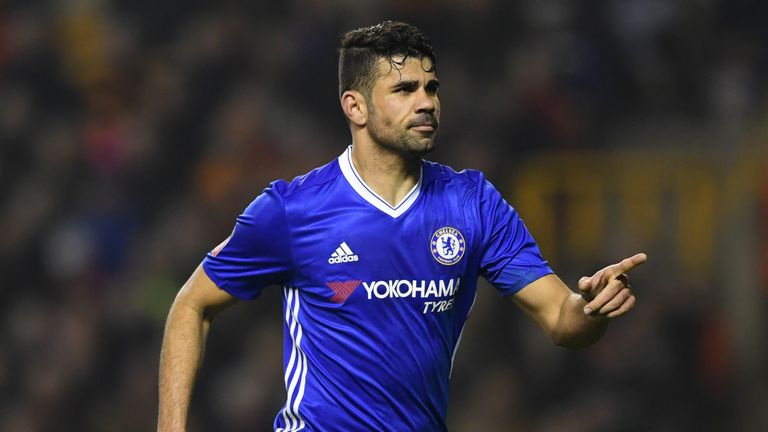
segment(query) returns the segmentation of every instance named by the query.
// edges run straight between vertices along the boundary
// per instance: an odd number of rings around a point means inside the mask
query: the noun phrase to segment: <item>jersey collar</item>
[[[419,180],[403,199],[396,206],[392,206],[365,183],[355,168],[351,158],[352,146],[350,145],[338,158],[339,165],[344,176],[350,185],[360,197],[381,211],[394,218],[398,217],[404,213],[414,204],[420,193],[423,176],[423,167],[420,168]]]

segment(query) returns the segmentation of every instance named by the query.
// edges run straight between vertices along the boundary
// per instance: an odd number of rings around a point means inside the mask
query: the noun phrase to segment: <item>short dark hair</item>
[[[385,21],[376,25],[357,29],[348,32],[342,37],[339,52],[339,97],[347,90],[356,89],[369,98],[376,79],[376,63],[379,58],[389,58],[392,67],[400,68],[409,56],[431,59],[430,71],[436,70],[435,57],[431,40],[414,26],[403,22],[393,21]],[[403,60],[393,61],[395,56],[403,56]]]

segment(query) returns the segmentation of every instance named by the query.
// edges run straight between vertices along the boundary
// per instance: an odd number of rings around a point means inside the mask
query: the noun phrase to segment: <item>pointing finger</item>
[[[615,273],[616,275],[627,272],[643,263],[647,260],[647,255],[644,253],[639,253],[623,260],[614,266]]]

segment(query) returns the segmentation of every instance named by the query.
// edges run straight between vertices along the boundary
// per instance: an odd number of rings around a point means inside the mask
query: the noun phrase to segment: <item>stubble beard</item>
[[[402,130],[394,126],[389,122],[380,118],[374,111],[370,111],[367,126],[370,135],[374,142],[386,149],[404,156],[415,157],[422,157],[433,150],[437,134],[436,130],[428,135],[417,136],[411,133],[408,129]]]

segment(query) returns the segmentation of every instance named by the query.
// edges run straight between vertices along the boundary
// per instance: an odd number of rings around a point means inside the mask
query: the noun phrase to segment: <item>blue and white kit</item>
[[[287,400],[274,421],[275,431],[445,431],[449,377],[463,327],[474,302],[478,276],[483,276],[504,295],[511,295],[539,278],[552,272],[518,214],[478,170],[459,171],[423,160],[420,180],[398,206],[391,206],[368,187],[353,167],[350,146],[338,159],[290,182],[276,180],[239,215],[232,237],[203,260],[203,269],[218,287],[241,299],[254,299],[269,285],[282,286],[284,313],[284,369]]]

